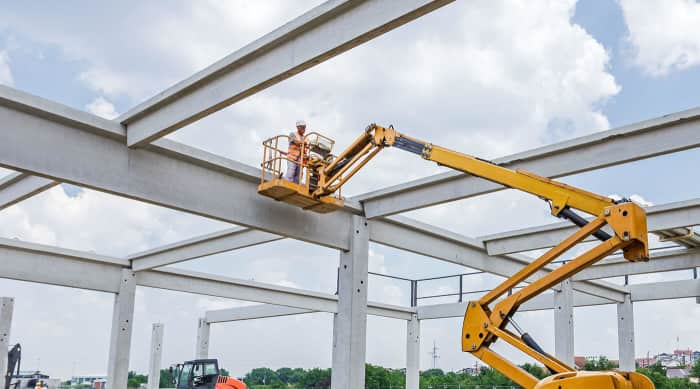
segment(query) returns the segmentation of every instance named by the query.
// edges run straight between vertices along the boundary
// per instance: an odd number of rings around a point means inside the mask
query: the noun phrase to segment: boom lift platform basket
[[[292,139],[287,135],[278,135],[263,141],[263,159],[261,165],[261,182],[258,188],[258,193],[276,200],[285,202],[298,207],[320,213],[328,213],[343,208],[343,202],[340,190],[332,196],[319,197],[312,195],[319,185],[321,178],[319,174],[321,168],[325,166],[336,157],[331,154],[335,141],[316,132],[310,132],[304,138],[300,146],[301,152],[301,161],[296,161],[288,157],[288,153],[282,148],[287,146]],[[295,183],[285,178],[283,169],[291,164],[298,164],[301,163]]]

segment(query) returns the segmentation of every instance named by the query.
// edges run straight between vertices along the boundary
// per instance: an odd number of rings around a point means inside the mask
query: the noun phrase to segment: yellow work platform
[[[343,208],[344,200],[331,196],[326,196],[316,199],[306,194],[306,187],[283,179],[275,179],[262,183],[258,188],[258,193],[265,196],[270,197],[278,201],[283,201],[289,204],[319,213],[329,213]]]

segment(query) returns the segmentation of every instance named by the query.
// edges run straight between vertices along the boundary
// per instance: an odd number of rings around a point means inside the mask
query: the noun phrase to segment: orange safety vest
[[[294,132],[294,142],[290,139],[289,143],[288,152],[288,157],[293,160],[298,161],[301,153],[301,144],[303,141],[303,139],[298,132]]]

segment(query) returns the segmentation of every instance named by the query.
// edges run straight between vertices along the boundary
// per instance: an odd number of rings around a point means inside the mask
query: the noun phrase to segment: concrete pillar
[[[619,369],[625,371],[635,371],[636,367],[635,354],[634,324],[633,305],[631,300],[631,296],[628,293],[625,297],[625,301],[617,304],[618,328],[619,362]]]
[[[135,279],[135,274],[130,270],[126,269],[122,271],[121,283],[118,292],[115,296],[111,333],[108,366],[107,388],[111,389],[126,389],[128,378],[130,350],[132,331],[136,284]]]
[[[349,251],[340,253],[338,284],[338,311],[334,316],[332,367],[331,385],[333,389],[360,389],[365,387],[365,370],[367,303],[367,294],[369,235],[366,218],[358,216],[353,216]]]
[[[406,389],[419,389],[420,357],[420,322],[415,314],[413,314],[411,320],[407,321],[407,341],[406,374]]]
[[[0,388],[5,388],[5,379],[11,379],[11,377],[4,376],[8,366],[8,351],[10,344],[10,332],[13,313],[14,299],[10,297],[0,297]]]
[[[209,347],[210,329],[210,324],[203,318],[198,319],[198,328],[196,342],[195,359],[204,359],[208,358]]]
[[[573,367],[574,362],[574,333],[573,310],[573,292],[571,280],[567,279],[560,284],[561,291],[554,291],[554,315],[555,337],[555,357]]]
[[[148,389],[158,389],[160,382],[160,375],[162,356],[162,346],[164,330],[164,325],[159,323],[154,323],[152,327],[151,350],[149,362]]]

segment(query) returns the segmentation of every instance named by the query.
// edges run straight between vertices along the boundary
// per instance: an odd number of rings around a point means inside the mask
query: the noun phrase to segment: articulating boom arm
[[[330,195],[337,190],[383,148],[394,147],[407,151],[444,166],[535,195],[547,201],[554,216],[568,219],[581,228],[562,242],[545,253],[477,301],[470,302],[465,315],[462,333],[462,348],[498,370],[525,388],[653,388],[651,382],[636,373],[608,372],[577,372],[572,367],[543,351],[527,333],[514,334],[505,327],[512,323],[517,332],[521,332],[511,320],[520,305],[570,277],[599,260],[618,250],[622,250],[625,258],[630,261],[644,261],[649,259],[645,210],[630,201],[616,202],[608,197],[602,196],[521,170],[512,170],[478,158],[441,147],[399,133],[392,127],[382,127],[372,123],[354,143],[318,172],[320,177],[318,185],[311,195],[317,198]],[[499,338],[543,364],[554,374],[541,382],[535,377],[490,349],[491,345]],[[531,279],[536,273],[589,236],[593,236],[600,241],[598,245],[539,278]],[[573,210],[581,211],[596,218],[589,222]],[[613,236],[601,229],[606,225],[611,227]],[[529,281],[525,287],[515,291],[516,286]]]

